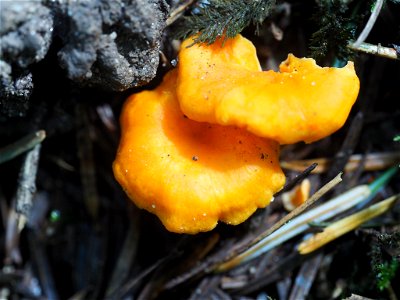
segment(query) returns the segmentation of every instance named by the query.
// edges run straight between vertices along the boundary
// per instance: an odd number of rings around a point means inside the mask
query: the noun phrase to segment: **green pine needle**
[[[226,39],[235,37],[238,34],[245,28],[251,24],[255,25],[258,32],[258,27],[272,12],[276,4],[276,0],[211,0],[209,1],[204,1],[199,7],[198,11],[190,16],[184,18],[181,28],[177,34],[179,38],[186,38],[195,34],[199,34],[194,40],[195,43],[201,43],[212,44],[218,37],[222,36]]]

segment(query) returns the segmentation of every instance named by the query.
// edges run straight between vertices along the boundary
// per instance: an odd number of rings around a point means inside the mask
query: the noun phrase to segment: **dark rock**
[[[32,75],[31,73],[23,74],[16,78],[12,78],[11,73],[11,67],[2,61],[0,61],[0,79],[1,77],[0,86],[0,120],[2,119],[2,115],[9,117],[24,116],[28,108],[28,100],[32,92],[33,88]]]
[[[109,90],[120,91],[147,83],[154,78],[159,62],[159,51],[162,32],[164,28],[168,10],[168,6],[164,0],[141,0],[134,1],[122,0],[108,1],[104,0],[67,2],[59,0],[46,2],[56,13],[56,23],[66,27],[57,29],[65,45],[60,51],[59,56],[60,64],[66,69],[68,77],[73,80],[87,85],[96,86]]]
[[[90,70],[97,57],[97,50],[99,47],[99,42],[102,32],[102,22],[97,1],[78,1],[70,2],[60,1],[62,16],[63,23],[56,23],[65,26],[67,34],[61,36],[65,45],[59,52],[59,58],[60,64],[67,72],[68,77],[73,80],[84,80]]]
[[[23,115],[28,107],[27,103],[33,89],[32,75],[30,71],[31,66],[44,58],[52,42],[57,38],[58,44],[51,48],[58,52],[59,65],[66,71],[66,76],[73,81],[86,86],[93,86],[112,91],[120,91],[145,84],[155,77],[159,62],[159,53],[161,38],[169,8],[165,0],[102,0],[80,1],[42,0],[41,2],[31,1],[1,1],[0,18],[0,116],[16,116]]]
[[[0,115],[13,116],[18,116],[22,115],[26,112],[28,99],[33,89],[32,76],[28,68],[32,64],[39,61],[44,58],[49,48],[51,41],[53,22],[50,10],[38,2],[1,1],[0,18]]]

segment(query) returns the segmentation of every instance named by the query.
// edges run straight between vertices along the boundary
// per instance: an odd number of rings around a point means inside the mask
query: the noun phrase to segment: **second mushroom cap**
[[[242,127],[260,136],[275,140],[282,144],[295,143],[301,141],[312,142],[332,134],[343,125],[357,97],[359,89],[359,81],[351,61],[344,68],[323,68],[318,66],[313,59],[296,57],[291,54],[280,66],[280,72],[268,71],[260,71],[255,49],[251,42],[239,35],[223,42],[222,38],[212,45],[194,44],[191,37],[183,42],[179,55],[177,95],[182,111],[192,120]]]

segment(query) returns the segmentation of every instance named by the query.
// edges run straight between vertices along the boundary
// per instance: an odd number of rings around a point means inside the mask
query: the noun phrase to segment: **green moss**
[[[350,40],[354,38],[355,26],[353,21],[348,16],[348,8],[344,1],[334,0],[332,1],[322,1],[318,2],[318,7],[315,12],[313,19],[315,20],[318,30],[312,34],[309,48],[311,56],[318,60],[322,59],[330,54],[341,60],[347,61],[353,53],[347,46]]]
[[[375,266],[377,285],[378,289],[382,291],[388,287],[391,281],[395,275],[399,265],[399,263],[396,259],[392,258],[391,262],[386,262],[379,264]]]
[[[381,291],[389,287],[392,280],[396,275],[397,270],[398,272],[399,262],[395,256],[391,256],[387,254],[387,249],[395,249],[398,251],[400,244],[400,232],[394,232],[390,234],[382,234],[377,235],[377,239],[372,245],[371,254],[371,263],[372,269],[375,275],[377,288]]]

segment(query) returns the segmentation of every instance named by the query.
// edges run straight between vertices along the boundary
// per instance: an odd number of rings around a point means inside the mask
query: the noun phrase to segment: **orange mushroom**
[[[280,72],[268,71],[261,71],[252,43],[239,35],[235,38],[226,40],[222,46],[223,38],[211,45],[197,44],[191,46],[194,38],[190,38],[183,42],[179,55],[177,94],[181,109],[190,119],[203,122],[243,127],[257,135],[275,140],[282,144],[288,144],[303,141],[309,143],[330,135],[343,125],[357,97],[359,89],[359,81],[351,61],[344,68],[320,68],[313,59],[296,57],[290,54],[280,66]]]
[[[244,221],[257,209],[267,206],[275,193],[284,186],[285,178],[278,161],[279,144],[272,140],[261,138],[236,127],[197,122],[189,119],[181,112],[176,97],[176,71],[171,71],[164,79],[162,84],[152,91],[146,91],[130,96],[124,105],[120,121],[122,134],[118,151],[113,167],[115,177],[129,196],[137,206],[157,215],[168,230],[175,232],[192,234],[213,229],[219,220],[229,224],[238,224]]]
[[[310,180],[306,178],[301,183],[297,185],[291,190],[282,194],[281,197],[284,208],[288,211],[291,211],[300,206],[307,200],[308,200],[310,194],[311,184]]]

